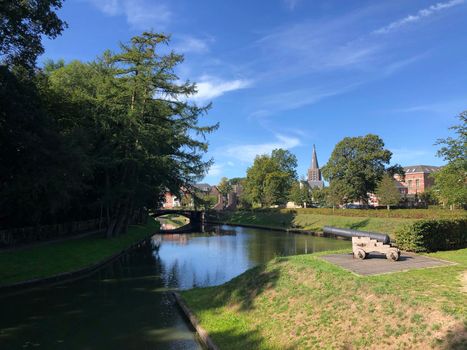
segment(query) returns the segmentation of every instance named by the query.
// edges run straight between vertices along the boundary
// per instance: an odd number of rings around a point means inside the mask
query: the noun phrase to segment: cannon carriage
[[[324,233],[344,237],[352,238],[352,244],[353,254],[355,258],[363,260],[372,252],[376,252],[384,254],[389,261],[397,261],[400,256],[400,251],[398,248],[391,245],[389,236],[385,234],[370,232],[326,226],[323,229]]]

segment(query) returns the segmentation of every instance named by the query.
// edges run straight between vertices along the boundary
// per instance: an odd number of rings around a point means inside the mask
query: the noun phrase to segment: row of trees
[[[48,61],[42,69],[35,67],[35,59],[43,50],[39,40],[42,33],[54,38],[66,26],[52,11],[61,5],[61,1],[52,0],[37,2],[7,2],[2,5],[2,20],[0,26],[0,106],[0,226],[36,225],[99,217],[106,224],[108,237],[125,231],[130,221],[145,208],[155,206],[166,189],[177,194],[181,188],[192,188],[193,183],[204,176],[211,162],[202,160],[208,146],[204,137],[218,126],[199,126],[199,118],[209,110],[209,105],[200,107],[188,102],[188,98],[196,92],[196,85],[190,82],[180,82],[174,70],[183,60],[182,56],[167,50],[169,37],[163,34],[146,32],[121,45],[118,52],[105,51],[97,60],[90,62],[73,61],[68,63]]]
[[[295,169],[297,165],[296,157],[288,151],[280,149],[273,151],[271,155],[265,155],[257,156],[253,164],[247,171],[247,176],[243,181],[245,189],[245,193],[242,199],[244,206],[260,206],[283,205],[289,200],[301,205],[337,206],[350,202],[360,202],[367,203],[369,194],[374,192],[379,199],[379,203],[388,207],[400,204],[401,196],[393,175],[397,174],[403,181],[404,177],[404,170],[399,164],[389,166],[392,154],[389,150],[385,148],[383,140],[376,135],[369,134],[361,137],[346,137],[336,145],[329,160],[322,170],[323,177],[329,182],[329,187],[321,189],[317,188],[310,189],[304,180],[298,181]],[[436,144],[443,146],[437,154],[449,163],[434,174],[436,186],[425,193],[420,194],[419,199],[431,204],[438,201],[446,205],[456,206],[465,206],[467,202],[467,112],[463,112],[459,117],[461,124],[451,128],[456,132],[456,138],[439,139]]]
[[[287,150],[279,149],[273,150],[271,155],[261,155],[256,157],[253,164],[247,171],[247,175],[244,184],[245,189],[243,201],[252,205],[266,206],[277,205],[283,205],[288,201],[310,206],[312,202],[324,205],[336,205],[345,203],[350,201],[367,200],[368,193],[375,191],[378,185],[385,175],[392,177],[395,173],[403,174],[403,170],[399,165],[388,167],[392,153],[384,147],[384,143],[378,136],[369,134],[363,137],[347,137],[337,144],[328,162],[322,171],[324,176],[330,183],[330,187],[325,189],[310,189],[304,180],[298,181],[296,172],[297,158]]]

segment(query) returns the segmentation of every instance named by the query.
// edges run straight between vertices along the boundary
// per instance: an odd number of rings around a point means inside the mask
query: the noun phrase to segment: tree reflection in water
[[[191,329],[167,292],[172,289],[184,289],[196,286],[210,286],[223,283],[252,267],[263,263],[277,256],[309,253],[322,250],[350,247],[350,243],[345,241],[272,231],[231,226],[208,226],[198,232],[193,233],[156,234],[148,241],[89,277],[75,282],[33,290],[16,295],[0,297],[0,349],[13,349],[27,347],[33,344],[48,349],[100,349],[104,348],[125,349],[155,348],[160,349],[200,349]]]

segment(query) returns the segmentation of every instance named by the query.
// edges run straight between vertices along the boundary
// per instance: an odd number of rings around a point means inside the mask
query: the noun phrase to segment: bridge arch
[[[181,210],[173,209],[158,209],[153,211],[152,211],[150,215],[155,218],[166,215],[174,214],[183,216],[189,219],[191,224],[193,225],[200,224],[204,221],[204,212],[200,211],[192,210],[185,210],[179,209]]]

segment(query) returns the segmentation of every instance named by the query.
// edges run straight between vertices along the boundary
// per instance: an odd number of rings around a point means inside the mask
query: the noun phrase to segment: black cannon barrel
[[[339,228],[327,226],[324,226],[323,231],[324,233],[331,234],[339,236],[348,237],[368,237],[376,240],[385,244],[390,244],[390,237],[386,234],[371,232],[362,231],[350,229]]]

